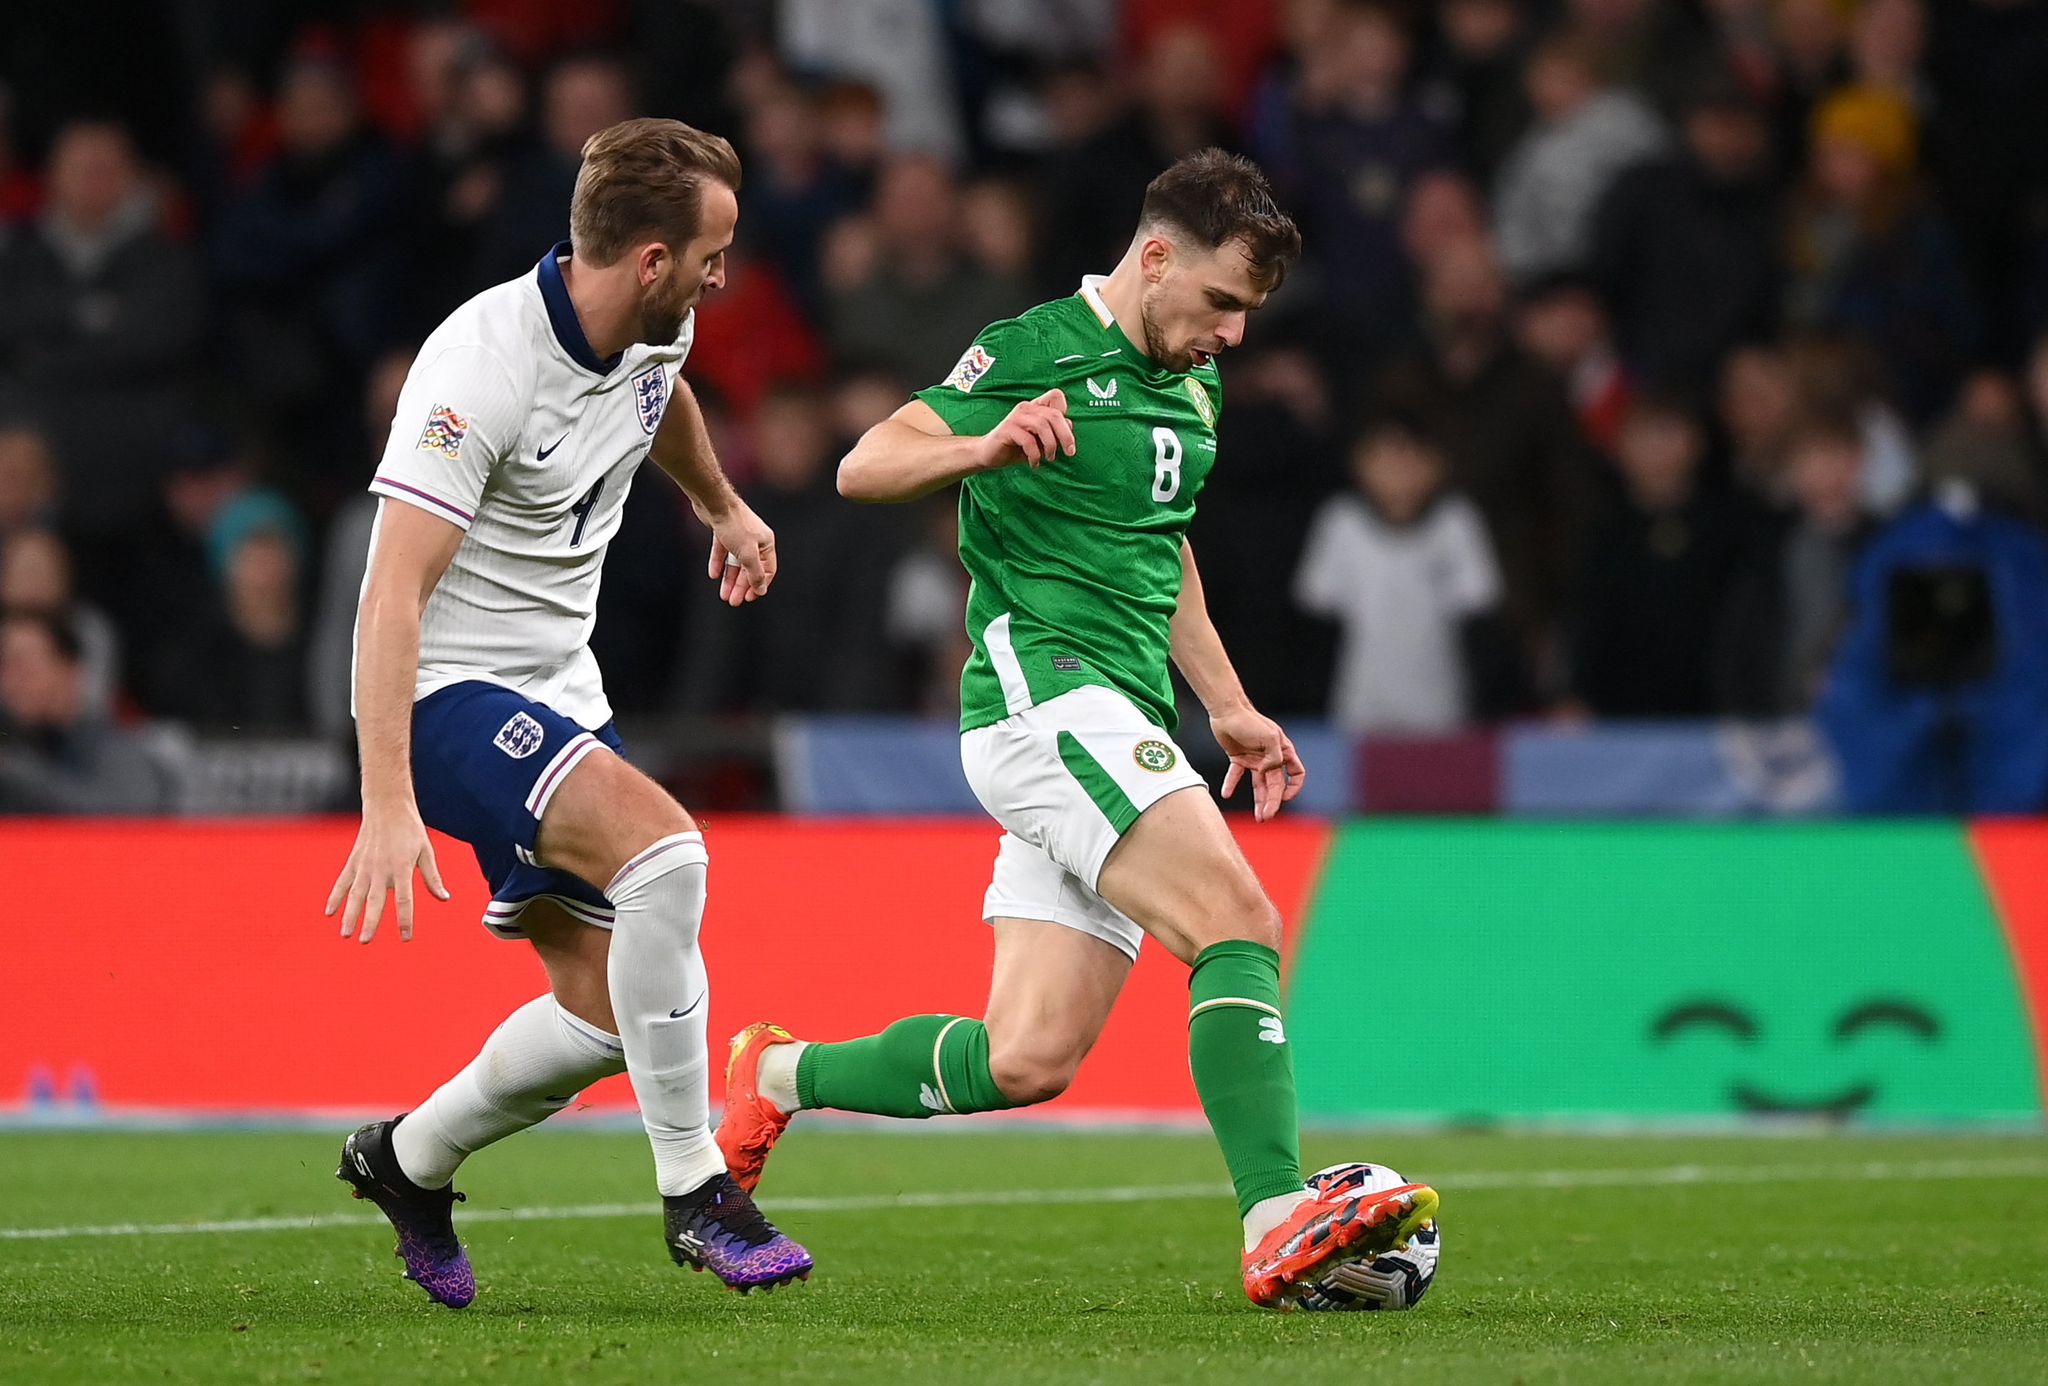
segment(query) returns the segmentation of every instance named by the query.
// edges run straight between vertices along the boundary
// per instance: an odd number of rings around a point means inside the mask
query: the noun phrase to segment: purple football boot
[[[451,1188],[425,1189],[413,1183],[403,1172],[391,1147],[390,1134],[400,1118],[366,1125],[350,1135],[344,1143],[337,1177],[350,1186],[352,1197],[371,1200],[390,1221],[399,1239],[393,1252],[405,1262],[405,1277],[417,1283],[434,1301],[456,1310],[468,1306],[477,1295],[473,1269],[452,1225],[452,1206],[464,1196]]]
[[[746,1192],[726,1173],[687,1195],[664,1197],[665,1234],[670,1253],[676,1264],[713,1272],[724,1284],[744,1294],[757,1287],[767,1290],[794,1280],[808,1280],[814,1263],[807,1250],[777,1230],[763,1215]]]

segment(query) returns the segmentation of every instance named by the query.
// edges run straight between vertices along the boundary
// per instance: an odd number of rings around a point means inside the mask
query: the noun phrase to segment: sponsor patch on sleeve
[[[971,392],[975,384],[993,368],[996,360],[979,344],[975,344],[962,356],[945,383],[964,393]]]
[[[450,460],[457,460],[469,427],[469,421],[449,406],[437,404],[430,414],[416,446],[416,451],[437,453]]]

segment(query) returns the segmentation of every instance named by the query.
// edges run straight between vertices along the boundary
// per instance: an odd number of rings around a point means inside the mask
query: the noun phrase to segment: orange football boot
[[[784,1112],[760,1094],[758,1081],[760,1060],[771,1046],[794,1043],[796,1038],[773,1024],[757,1021],[732,1038],[727,1068],[724,1113],[715,1137],[731,1176],[750,1195],[759,1183],[769,1155],[793,1114]]]
[[[1290,1311],[1311,1283],[1342,1265],[1375,1256],[1406,1243],[1410,1236],[1436,1213],[1441,1198],[1428,1185],[1410,1184],[1379,1192],[1306,1199],[1243,1258],[1244,1287],[1249,1298],[1258,1306]]]

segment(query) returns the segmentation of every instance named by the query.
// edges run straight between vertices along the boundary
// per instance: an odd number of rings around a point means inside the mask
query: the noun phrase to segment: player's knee
[[[1197,949],[1231,940],[1248,940],[1277,950],[1281,944],[1282,924],[1280,913],[1255,882],[1245,882],[1205,894],[1198,918],[1190,932]]]
[[[1008,1101],[1019,1106],[1033,1105],[1051,1100],[1062,1094],[1070,1084],[1078,1067],[1078,1060],[1025,1051],[993,1050],[990,1059],[991,1075],[997,1087]]]

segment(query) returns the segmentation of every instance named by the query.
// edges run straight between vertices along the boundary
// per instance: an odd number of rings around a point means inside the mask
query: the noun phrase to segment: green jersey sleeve
[[[1035,398],[1054,383],[1038,325],[1022,319],[1007,319],[990,325],[979,334],[945,380],[913,395],[936,411],[956,436],[980,436],[992,430],[1016,404]]]

